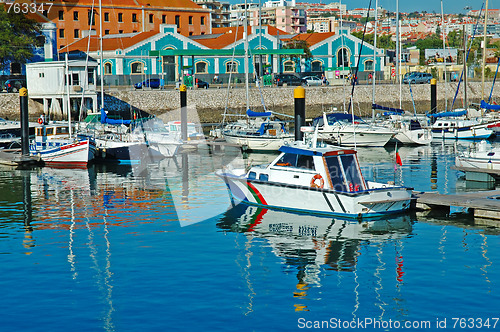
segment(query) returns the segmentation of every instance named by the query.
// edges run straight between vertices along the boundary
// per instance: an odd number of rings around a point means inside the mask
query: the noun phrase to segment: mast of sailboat
[[[445,38],[446,40],[445,24],[444,17],[443,4],[443,0],[441,0],[441,16],[442,22],[441,27],[442,33],[443,49],[444,65],[445,95],[445,111],[447,111],[447,91],[446,87],[447,81],[447,72],[446,65],[447,67],[446,45]]]
[[[400,83],[399,82],[400,78],[399,75],[399,56],[400,58],[399,49],[399,0],[396,0],[396,77],[396,82]]]
[[[374,35],[374,46],[373,59],[372,90],[372,105],[375,104],[375,87],[376,67],[377,46],[377,32],[378,12],[378,0],[376,0],[375,7],[375,14]],[[375,110],[372,106],[372,121],[376,120],[375,119]]]
[[[463,72],[464,80],[463,78],[464,84],[464,107],[467,112],[468,107],[467,100],[467,58],[466,53],[467,45],[467,41],[465,25],[464,23],[463,28],[463,50],[464,54],[463,59]]]
[[[72,137],[71,122],[71,112],[70,91],[70,76],[69,69],[68,52],[66,52],[65,55],[65,65],[66,85],[67,100],[68,120],[68,127],[69,135],[70,139]]]
[[[103,52],[103,37],[102,28],[103,22],[102,15],[102,0],[99,0],[99,19],[100,33],[99,37],[100,43],[100,73],[101,95],[101,108],[103,111],[104,107],[104,79]]]
[[[399,63],[398,70],[399,92],[399,108],[402,109],[402,86],[401,73],[402,67],[401,69],[402,59],[402,43],[400,39],[401,39],[401,29],[400,29],[399,28],[398,40],[400,41],[399,43],[399,47],[398,52],[399,50],[398,61],[398,65]],[[398,26],[401,28],[401,23],[402,22],[398,20]]]
[[[485,98],[484,92],[485,88],[485,74],[486,56],[486,52],[487,32],[488,10],[488,0],[486,0],[485,5],[484,26],[483,47],[482,68],[482,77],[481,96],[481,100],[484,100]]]
[[[341,56],[342,72],[344,71],[345,61],[344,43],[343,24],[342,3],[342,1],[340,1],[340,26],[341,46]],[[342,97],[343,103],[343,111],[346,112],[346,103],[345,98],[346,94],[345,83],[346,83],[344,78],[343,87],[343,99]]]
[[[245,78],[246,100],[246,110],[250,109],[249,108],[249,90],[248,73],[249,69],[248,56],[248,27],[247,29],[248,21],[248,17],[247,0],[245,0],[244,17],[244,34],[243,39],[244,37],[244,62]]]

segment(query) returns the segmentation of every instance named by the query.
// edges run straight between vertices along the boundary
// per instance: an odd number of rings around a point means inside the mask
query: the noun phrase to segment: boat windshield
[[[304,155],[292,153],[286,153],[276,162],[275,166],[288,167],[292,167],[309,169],[314,170],[314,166],[313,157],[311,156]]]
[[[365,187],[354,155],[350,155],[330,156],[326,156],[325,159],[328,169],[334,190],[343,191],[356,191],[363,190]]]

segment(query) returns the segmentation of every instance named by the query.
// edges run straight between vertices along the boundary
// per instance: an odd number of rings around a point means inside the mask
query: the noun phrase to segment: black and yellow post
[[[180,96],[181,116],[181,137],[183,142],[187,142],[187,86],[183,84],[179,87],[180,92]]]
[[[301,127],[305,125],[305,89],[301,86],[294,89],[295,113],[294,111],[295,117],[295,140],[298,141],[302,140],[303,135],[301,131]]]
[[[437,81],[434,77],[432,80],[431,78],[431,109],[430,113],[432,114],[437,113]]]
[[[20,98],[20,108],[21,130],[21,152],[23,156],[29,156],[29,123],[28,100],[28,90],[25,88],[21,88],[19,92]]]

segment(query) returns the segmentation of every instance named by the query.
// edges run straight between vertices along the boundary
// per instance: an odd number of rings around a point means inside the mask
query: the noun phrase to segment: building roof
[[[117,49],[126,49],[136,44],[159,33],[154,31],[148,31],[150,32],[145,32],[130,34],[107,35],[103,37],[103,51],[113,51]],[[59,50],[60,53],[64,53],[74,51],[79,51],[86,52],[88,47],[89,52],[96,52],[100,49],[99,40],[98,36],[90,36],[90,47],[88,44],[88,37],[83,38],[78,40],[71,44]]]
[[[203,9],[199,5],[190,0],[102,0],[102,6],[125,7],[135,7],[156,8],[180,8]],[[68,7],[76,5],[85,6],[92,6],[93,2],[95,6],[95,1],[91,0],[53,0],[53,4],[68,6]]]
[[[214,49],[221,49],[228,46],[237,41],[241,40],[243,37],[244,27],[221,27],[219,28],[212,28],[212,35],[197,36],[192,39],[201,44],[209,48]],[[281,36],[285,36],[290,35],[284,31],[271,26],[267,26],[269,35],[276,36],[279,34]],[[251,34],[252,29],[249,25],[248,29],[248,33]],[[237,33],[237,36],[234,35]]]
[[[323,33],[304,33],[298,34],[295,36],[287,40],[302,40],[306,41],[309,47],[310,47],[316,44],[325,40],[326,39],[331,37],[335,35],[335,32],[327,32]]]

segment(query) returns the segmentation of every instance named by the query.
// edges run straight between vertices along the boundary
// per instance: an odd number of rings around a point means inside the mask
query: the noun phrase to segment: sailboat
[[[66,84],[68,99],[68,119],[67,123],[54,121],[47,124],[43,123],[39,124],[35,129],[35,138],[30,144],[30,154],[39,157],[46,165],[61,167],[86,167],[89,162],[94,159],[95,153],[95,141],[91,136],[75,134],[71,120],[71,111],[69,93],[69,69],[68,56],[66,52],[65,68],[66,66]]]
[[[246,110],[246,120],[238,120],[225,126],[222,131],[222,134],[227,143],[237,145],[246,150],[257,151],[277,151],[282,145],[290,143],[294,141],[294,135],[288,132],[283,121],[271,119],[273,112],[267,111],[264,105],[264,112],[255,112],[250,110],[249,106],[248,57],[247,6],[245,0],[244,35],[244,44],[245,56],[244,60],[245,66]]]

